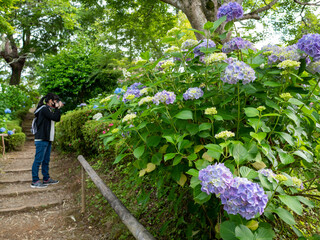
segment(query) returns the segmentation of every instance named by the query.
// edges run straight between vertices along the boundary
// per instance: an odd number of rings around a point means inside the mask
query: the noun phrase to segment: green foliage
[[[28,111],[34,101],[34,97],[30,97],[29,94],[30,92],[22,86],[12,86],[5,84],[0,84],[0,114],[1,116],[5,109],[9,108],[12,112],[13,115],[17,111]]]
[[[60,149],[67,151],[81,151],[82,149],[86,149],[86,144],[87,144],[84,140],[84,136],[81,130],[83,128],[87,121],[92,119],[92,117],[96,112],[96,110],[88,109],[80,109],[68,112],[68,113],[62,116],[60,122],[56,123],[56,139],[55,143],[57,144]]]
[[[121,72],[114,70],[113,59],[116,56],[112,52],[101,54],[102,48],[94,46],[85,41],[84,43],[70,45],[68,49],[62,50],[56,55],[48,55],[44,60],[37,70],[40,77],[40,91],[44,94],[51,92],[55,93],[66,103],[64,109],[65,110],[71,110],[81,103],[103,92],[108,92],[116,86],[116,82]]]
[[[7,137],[5,137],[5,141],[6,151],[21,150],[24,145],[26,137],[26,136],[23,132],[19,132]]]
[[[194,58],[192,51],[168,53],[164,56],[168,59],[179,56],[183,61],[177,61],[160,71],[155,67],[159,61],[141,64],[130,70],[135,71],[139,68],[139,73],[133,72],[130,79],[134,82],[142,82],[147,93],[143,96],[135,97],[122,101],[124,97],[123,93],[118,96],[111,95],[102,101],[105,112],[110,114],[104,119],[119,120],[118,125],[110,132],[101,136],[107,148],[117,145],[119,149],[114,164],[126,164],[127,157],[134,157],[133,165],[136,170],[131,172],[149,180],[158,187],[159,192],[165,185],[157,184],[160,179],[164,179],[165,184],[172,188],[180,186],[188,190],[184,192],[186,199],[193,195],[195,205],[201,205],[199,211],[190,217],[189,231],[185,231],[178,237],[191,239],[195,231],[199,239],[205,239],[214,232],[217,238],[228,239],[272,239],[277,234],[293,239],[298,233],[295,217],[303,214],[303,210],[314,207],[310,200],[317,200],[318,197],[307,199],[309,190],[320,182],[311,177],[319,175],[319,120],[319,86],[320,76],[293,68],[282,70],[276,65],[267,65],[267,60],[261,53],[250,50],[233,51],[229,56],[243,60],[254,69],[256,77],[255,81],[247,84],[228,84],[221,81],[225,69],[228,65],[223,60],[205,64]],[[254,218],[258,227],[254,228],[251,222],[238,215],[227,214],[223,209],[219,199],[202,191],[198,174],[200,170],[216,162],[224,163],[235,176],[247,178],[263,187],[268,197],[268,203],[263,214]],[[156,105],[150,100],[144,103],[140,102],[144,96],[152,96],[165,89],[177,95],[174,104],[164,103]],[[203,87],[204,95],[199,99],[185,100],[183,95],[190,87]],[[256,171],[265,167],[271,169],[278,175],[274,178],[267,178]],[[207,55],[221,50],[204,48],[200,50]],[[217,22],[206,26],[213,33],[219,23]],[[313,179],[311,183],[307,183],[303,192],[300,183],[309,179]],[[216,112],[211,114],[205,112],[212,107],[216,107]],[[183,36],[178,33],[171,41],[177,41]],[[148,202],[148,192],[142,194]],[[194,59],[186,62],[187,57]],[[221,134],[227,130],[230,134]],[[211,209],[214,204],[220,206]],[[119,146],[119,141],[125,143]]]

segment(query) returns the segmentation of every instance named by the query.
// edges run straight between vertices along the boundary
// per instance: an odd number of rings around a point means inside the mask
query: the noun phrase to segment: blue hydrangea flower
[[[204,47],[207,48],[215,48],[216,46],[216,45],[213,41],[209,39],[209,41],[206,40],[208,39],[203,39],[200,44],[193,49],[194,57],[206,55],[200,51],[200,48]]]
[[[10,130],[6,133],[9,135],[9,136],[14,134],[14,132]]]
[[[93,109],[98,108],[98,105],[95,105],[94,104]]]
[[[316,61],[320,59],[320,34],[309,34],[305,35],[298,41],[297,45],[300,50],[305,52],[308,55],[314,58],[315,62]]]
[[[218,17],[218,19],[224,16],[228,16],[227,17],[226,21],[228,22],[233,20],[236,19],[241,18],[243,15],[243,9],[241,5],[236,2],[230,2],[226,4],[223,4],[218,10],[217,19]]]
[[[6,131],[7,130],[3,127],[0,128],[0,133],[2,133]]]
[[[236,84],[240,81],[242,81],[242,84],[246,84],[252,82],[256,79],[255,72],[249,65],[241,61],[233,61],[232,63],[227,66],[225,70],[222,74],[221,76],[221,80],[226,83],[232,84]]]
[[[5,110],[5,114],[10,114],[11,112],[12,111],[8,108],[6,109]]]
[[[229,214],[235,215],[239,214],[248,220],[254,218],[257,213],[262,214],[265,208],[268,201],[268,197],[265,193],[262,187],[258,184],[252,182],[245,178],[236,177],[232,182],[228,190],[223,192],[220,197],[221,197],[221,201],[224,206],[224,210]]]
[[[223,45],[222,52],[227,53],[229,53],[235,50],[246,49],[254,49],[253,44],[250,42],[241,38],[242,37],[235,37],[228,42]]]
[[[192,99],[190,100],[198,99],[203,96],[204,93],[202,89],[197,87],[193,87],[195,88],[190,88],[183,94],[183,98],[186,100]]]
[[[116,88],[114,92],[115,94],[119,94],[123,92],[122,88]]]
[[[202,191],[208,194],[214,193],[218,196],[224,193],[226,189],[228,189],[231,184],[232,184],[233,180],[233,176],[230,170],[226,167],[225,167],[223,163],[217,163],[214,165],[210,165],[203,169],[199,171],[199,177],[198,177],[201,182],[202,188],[201,186],[201,191]]]
[[[160,101],[162,103],[170,104],[173,104],[176,98],[176,96],[173,92],[169,92],[165,90],[164,90],[160,92],[156,93],[152,100],[154,104],[159,105]]]

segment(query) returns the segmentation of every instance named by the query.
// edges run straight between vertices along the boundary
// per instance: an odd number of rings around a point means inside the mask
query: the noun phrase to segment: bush
[[[82,132],[82,129],[87,121],[92,119],[92,117],[96,112],[96,110],[85,108],[83,109],[78,109],[71,111],[67,112],[66,114],[61,117],[61,121],[56,124],[56,139],[55,143],[61,150],[68,151],[73,151],[80,152],[84,149],[86,149],[86,145],[84,141],[84,136]]]
[[[24,133],[20,132],[7,137],[5,137],[5,141],[6,151],[18,150],[22,150],[23,147],[26,139],[26,135]]]

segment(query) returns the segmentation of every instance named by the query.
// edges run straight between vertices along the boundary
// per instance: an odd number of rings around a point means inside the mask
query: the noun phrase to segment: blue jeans
[[[50,178],[49,173],[49,166],[51,150],[51,142],[47,141],[35,141],[36,150],[35,157],[32,167],[32,182],[36,183],[39,179],[38,175],[40,166],[42,167],[42,170],[43,180],[46,181]]]

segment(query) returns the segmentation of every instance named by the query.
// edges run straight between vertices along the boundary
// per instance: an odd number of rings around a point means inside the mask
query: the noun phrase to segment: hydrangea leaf
[[[262,132],[257,133],[251,132],[250,131],[250,136],[257,140],[260,144],[262,140],[266,138],[267,134],[268,133]]]
[[[191,154],[187,157],[188,160],[193,161],[197,159],[198,158],[197,154],[193,153]]]
[[[220,227],[220,234],[223,240],[238,240],[238,239],[235,234],[235,232],[236,224],[230,221],[226,221],[222,223]]]
[[[295,225],[296,223],[292,214],[288,211],[282,208],[276,208],[278,209],[274,209],[273,212],[277,214],[283,221],[290,225]]]
[[[302,158],[308,162],[311,163],[313,162],[313,159],[311,155],[309,154],[304,153],[302,150],[298,150],[293,153],[293,154],[298,156]]]
[[[211,123],[202,123],[199,127],[199,131],[201,131],[211,129]]]
[[[259,226],[259,222],[254,220],[251,220],[246,224],[246,228],[247,226],[250,230],[255,231]]]
[[[248,152],[246,148],[244,147],[239,143],[238,143],[234,145],[232,151],[232,155],[234,158],[237,164],[239,164],[243,163],[246,159],[248,155]]]
[[[196,186],[200,185],[201,182],[198,178],[198,176],[193,176],[190,181],[190,186],[191,188],[195,188]]]
[[[213,160],[213,157],[208,154],[208,152],[205,152],[202,156],[202,158],[210,162],[214,161]]]
[[[164,155],[164,161],[167,161],[174,158],[175,157],[177,153],[168,153]]]
[[[185,176],[182,172],[179,180],[180,181],[177,181],[178,184],[183,187],[187,180],[186,174]]]
[[[182,155],[179,155],[175,156],[172,166],[173,165],[174,166],[180,163],[182,159]]]
[[[283,195],[279,195],[278,197],[282,202],[296,213],[299,215],[302,215],[302,206],[297,197],[293,196]]]
[[[275,237],[275,233],[274,232],[271,228],[267,228],[259,227],[255,235],[255,240],[271,240]]]
[[[249,108],[244,108],[245,113],[247,116],[248,117],[255,117],[259,116],[259,112],[256,108],[248,107]]]
[[[300,106],[305,104],[304,103],[295,98],[291,98],[287,101],[289,102],[294,105]]]
[[[188,110],[184,110],[180,112],[173,117],[180,119],[186,119],[184,120],[191,119],[192,121],[193,117],[192,111]]]
[[[187,124],[186,127],[187,131],[192,135],[194,135],[199,132],[199,126],[196,124]]]
[[[286,152],[282,151],[284,150],[278,149],[278,152],[281,163],[285,165],[289,164],[294,162],[295,160],[291,155]]]
[[[119,163],[122,159],[128,155],[131,155],[129,154],[119,154],[116,158],[114,162],[112,163],[115,164]]]
[[[197,153],[201,151],[204,147],[204,145],[196,145],[194,148],[194,153]]]
[[[141,177],[145,175],[146,171],[146,169],[143,169],[139,171],[139,177]]]
[[[267,81],[263,83],[264,86],[275,87],[279,87],[282,85],[280,83],[271,81]]]
[[[161,138],[160,136],[152,136],[148,138],[147,139],[147,145],[150,147],[154,147],[158,146],[159,142],[160,144]]]
[[[156,165],[152,163],[148,163],[147,165],[146,172],[152,172],[154,169],[155,171]]]
[[[145,146],[141,146],[137,148],[136,148],[133,153],[136,158],[140,158],[143,154],[145,150]]]
[[[243,240],[255,240],[254,235],[249,228],[243,225],[240,225],[235,228],[235,234],[238,239]]]
[[[211,33],[215,31],[222,23],[226,21],[227,17],[226,15],[221,17],[213,23],[213,26],[211,30],[210,28]]]
[[[258,173],[255,171],[245,166],[243,166],[240,168],[240,172],[241,176],[249,179],[253,179],[257,177],[258,177]]]
[[[160,164],[162,160],[162,155],[163,157],[162,153],[158,152],[154,154],[153,153],[151,160],[152,163],[157,165],[161,165]]]

